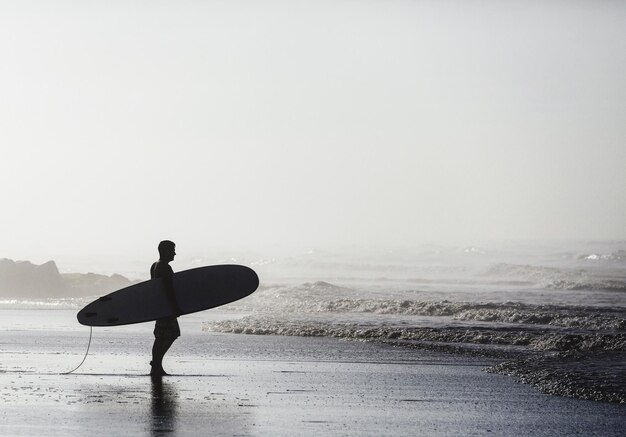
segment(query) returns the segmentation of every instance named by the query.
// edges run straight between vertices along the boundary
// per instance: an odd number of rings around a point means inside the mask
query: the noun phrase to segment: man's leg
[[[152,359],[151,364],[152,368],[151,375],[167,375],[163,368],[162,363],[164,356],[171,346],[176,339],[176,337],[164,336],[160,336],[155,338],[152,350]]]

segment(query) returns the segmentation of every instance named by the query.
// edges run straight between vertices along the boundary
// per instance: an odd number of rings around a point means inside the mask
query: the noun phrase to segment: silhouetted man
[[[169,263],[175,256],[175,245],[172,241],[164,240],[159,243],[158,248],[160,257],[158,261],[152,264],[150,271],[151,279],[161,278],[167,298],[172,310],[175,315],[156,320],[154,331],[155,340],[152,349],[151,376],[162,376],[167,375],[162,366],[162,361],[165,354],[169,349],[173,343],[180,335],[180,330],[177,317],[181,312],[175,297],[173,281],[173,271]]]

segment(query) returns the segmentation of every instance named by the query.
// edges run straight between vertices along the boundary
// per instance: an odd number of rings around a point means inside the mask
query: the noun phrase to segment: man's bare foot
[[[151,360],[150,364],[152,368],[150,374],[150,376],[155,377],[169,376],[169,374],[164,370],[162,366],[157,366],[153,365],[153,363]]]

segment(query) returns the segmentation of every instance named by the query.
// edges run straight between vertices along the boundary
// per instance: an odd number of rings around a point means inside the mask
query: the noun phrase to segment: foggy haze
[[[494,240],[625,239],[626,227],[626,3],[610,1],[392,1],[149,2],[21,1],[0,4],[0,149],[1,257],[36,260],[110,257],[122,260],[153,259],[159,239],[172,239],[189,254],[214,248],[261,251],[275,247],[330,247],[341,245],[411,246],[426,242],[476,242]]]

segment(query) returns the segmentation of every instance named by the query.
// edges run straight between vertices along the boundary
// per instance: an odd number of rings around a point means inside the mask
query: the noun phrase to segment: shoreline
[[[0,425],[1,435],[229,435],[466,435],[572,435],[623,435],[626,412],[625,406],[546,395],[507,376],[489,374],[483,370],[495,360],[395,347],[389,345],[315,337],[260,336],[186,331],[166,357],[165,368],[174,374],[156,382],[147,376],[151,338],[149,324],[126,330],[101,330],[94,335],[91,353],[82,368],[70,375],[51,374],[51,370],[66,371],[82,359],[86,339],[74,332],[5,331],[0,349],[0,398],[3,403]]]

